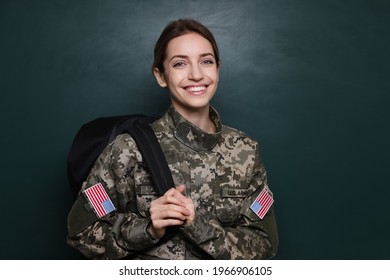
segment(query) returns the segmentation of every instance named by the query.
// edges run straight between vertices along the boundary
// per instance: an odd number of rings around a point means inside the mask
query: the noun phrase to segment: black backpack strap
[[[175,186],[167,161],[156,136],[150,125],[157,118],[149,117],[140,117],[142,118],[130,119],[123,123],[119,129],[123,132],[129,133],[133,138],[136,143],[151,176],[152,182],[156,189],[158,195],[162,196],[166,191]],[[177,226],[172,226],[167,228],[165,236],[158,242],[162,243],[169,239],[173,235],[177,232]],[[119,224],[122,221],[118,221]],[[115,232],[113,232],[114,236]]]
[[[139,150],[142,155],[151,176],[152,183],[153,183],[159,196],[161,196],[169,189],[175,186],[171,173],[164,154],[153,130],[149,124],[157,118],[147,117],[141,117],[143,118],[130,119],[122,124],[120,129],[124,129],[123,132],[129,133],[135,141]]]

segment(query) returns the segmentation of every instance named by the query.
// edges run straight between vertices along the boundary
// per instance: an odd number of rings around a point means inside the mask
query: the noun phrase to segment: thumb
[[[180,186],[176,186],[176,191],[177,189],[180,193],[184,194],[185,188],[186,188],[185,185],[178,185]]]

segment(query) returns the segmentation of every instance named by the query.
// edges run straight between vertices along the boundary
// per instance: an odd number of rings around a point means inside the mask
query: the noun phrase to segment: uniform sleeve
[[[247,195],[240,205],[238,220],[232,225],[226,225],[217,218],[203,216],[196,212],[196,218],[192,224],[183,226],[181,230],[187,239],[199,246],[199,248],[209,254],[213,259],[267,259],[272,257],[276,254],[278,245],[278,239],[274,207],[271,207],[264,218],[260,219],[250,208],[251,205],[262,190],[268,187],[265,168],[259,156],[258,149],[256,147],[256,155]]]
[[[150,222],[149,218],[141,216],[136,211],[132,211],[131,205],[135,205],[133,200],[134,196],[132,185],[134,186],[134,177],[132,176],[135,163],[142,160],[133,140],[125,140],[124,136],[120,136],[113,143],[106,148],[97,160],[82,189],[86,189],[98,183],[102,184],[117,210],[97,220],[96,214],[83,203],[84,196],[81,191],[68,216],[68,235],[67,240],[68,244],[82,253],[86,258],[93,259],[118,259],[131,255],[154,245],[157,241],[146,232],[146,228]]]

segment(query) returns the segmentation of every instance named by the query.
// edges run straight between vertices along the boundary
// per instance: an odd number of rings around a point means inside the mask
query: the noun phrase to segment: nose
[[[189,79],[195,81],[199,81],[203,78],[203,74],[202,70],[198,64],[194,64],[196,65],[192,65],[191,69],[190,67],[190,72],[188,76]]]

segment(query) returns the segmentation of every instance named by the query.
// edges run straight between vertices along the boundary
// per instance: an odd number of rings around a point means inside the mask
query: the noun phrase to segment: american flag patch
[[[252,204],[250,208],[261,220],[266,215],[269,209],[273,203],[274,202],[273,198],[269,193],[267,189],[263,189],[257,197],[256,199]]]
[[[99,183],[89,188],[84,191],[85,196],[86,196],[98,217],[99,218],[100,218],[113,211],[116,209],[112,202],[101,183]]]

